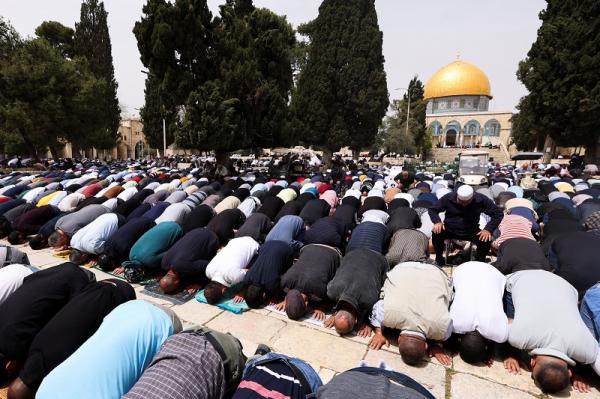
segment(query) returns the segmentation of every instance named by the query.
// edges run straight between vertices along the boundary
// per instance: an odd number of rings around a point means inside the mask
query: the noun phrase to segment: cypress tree
[[[600,3],[595,0],[548,0],[546,9],[539,14],[542,24],[538,31],[538,36],[531,48],[526,59],[520,63],[517,75],[529,91],[528,95],[521,99],[519,107],[520,113],[515,116],[513,128],[516,141],[528,147],[545,141],[544,147],[552,146],[552,141],[561,146],[585,146],[588,159],[597,158],[596,154],[600,135],[600,47]]]
[[[374,141],[388,106],[388,96],[382,49],[383,35],[379,28],[374,0],[324,0],[320,7],[317,19],[303,27],[310,39],[310,44],[306,63],[298,78],[298,83],[292,102],[292,107],[295,120],[293,128],[300,142],[324,150],[326,163],[332,152],[346,145],[357,151],[365,147],[369,147]]]
[[[120,116],[120,109],[117,94],[117,83],[114,76],[114,69],[111,48],[111,43],[107,20],[107,12],[102,1],[94,0],[84,0],[81,6],[80,21],[75,25],[74,48],[75,55],[87,58],[90,69],[98,79],[102,79],[106,82],[108,89],[106,93],[98,93],[97,111],[103,121],[102,127],[94,137],[90,137],[87,143],[87,147],[108,148],[113,146],[117,138]]]

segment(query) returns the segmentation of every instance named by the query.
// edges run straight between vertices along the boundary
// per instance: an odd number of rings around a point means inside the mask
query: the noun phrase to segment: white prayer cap
[[[459,200],[461,200],[465,201],[469,200],[473,197],[474,193],[474,191],[472,187],[468,185],[461,185],[457,191],[457,195]]]

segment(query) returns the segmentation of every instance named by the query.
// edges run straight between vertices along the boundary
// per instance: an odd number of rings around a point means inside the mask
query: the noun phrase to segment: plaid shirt
[[[123,397],[127,399],[172,399],[221,398],[225,391],[225,373],[221,357],[204,335],[197,333],[179,333],[167,339],[142,376],[131,390]]]

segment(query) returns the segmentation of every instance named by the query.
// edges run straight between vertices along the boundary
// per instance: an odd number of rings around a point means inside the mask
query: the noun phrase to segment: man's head
[[[227,287],[215,281],[211,281],[204,289],[204,295],[207,301],[207,303],[213,305],[217,303],[222,299],[224,295],[227,290]]]
[[[165,294],[170,295],[175,293],[179,290],[181,281],[178,273],[171,269],[161,278],[159,283],[161,288]]]
[[[398,339],[398,345],[400,354],[403,361],[407,364],[413,366],[419,365],[427,355],[427,343],[425,339],[419,336],[406,334],[401,334]]]
[[[353,331],[357,323],[357,316],[355,311],[346,306],[344,306],[337,311],[334,318],[334,326],[338,334],[342,335],[347,334]]]
[[[258,309],[263,305],[265,297],[265,291],[263,287],[256,284],[252,284],[247,287],[245,295],[245,300],[248,306],[253,309]]]
[[[48,237],[48,245],[53,248],[59,248],[66,247],[69,243],[69,239],[62,231],[58,230],[54,232]]]
[[[293,320],[298,320],[306,314],[307,310],[308,302],[308,296],[295,289],[293,289],[288,291],[286,295],[285,302],[285,311],[288,317]]]
[[[570,385],[571,373],[566,362],[564,360],[550,356],[536,356],[531,359],[532,377],[541,390],[545,393],[557,393],[565,389]]]
[[[458,201],[462,206],[466,206],[470,204],[472,200],[474,195],[474,191],[472,187],[468,185],[463,185],[458,188],[457,193],[457,197]]]
[[[17,245],[25,243],[26,239],[26,237],[22,232],[18,231],[13,231],[8,235],[7,239],[11,245]]]
[[[0,238],[3,238],[7,236],[12,230],[12,226],[11,222],[10,222],[4,218],[0,218]]]
[[[111,271],[115,268],[111,259],[107,254],[100,254],[97,260],[97,263],[103,271]]]
[[[77,265],[82,265],[89,261],[90,257],[90,255],[74,248],[70,251],[69,257],[69,261]]]
[[[465,333],[460,339],[459,348],[460,357],[466,362],[472,364],[480,363],[488,361],[490,359],[492,346],[487,339],[486,339],[477,331]]]
[[[34,250],[38,250],[44,248],[48,245],[47,240],[48,239],[41,234],[37,234],[29,240],[29,244],[32,249]]]

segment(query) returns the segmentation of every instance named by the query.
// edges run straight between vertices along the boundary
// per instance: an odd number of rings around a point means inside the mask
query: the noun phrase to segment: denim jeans
[[[598,283],[587,290],[581,303],[580,310],[580,314],[585,324],[596,339],[600,344],[600,283]]]

